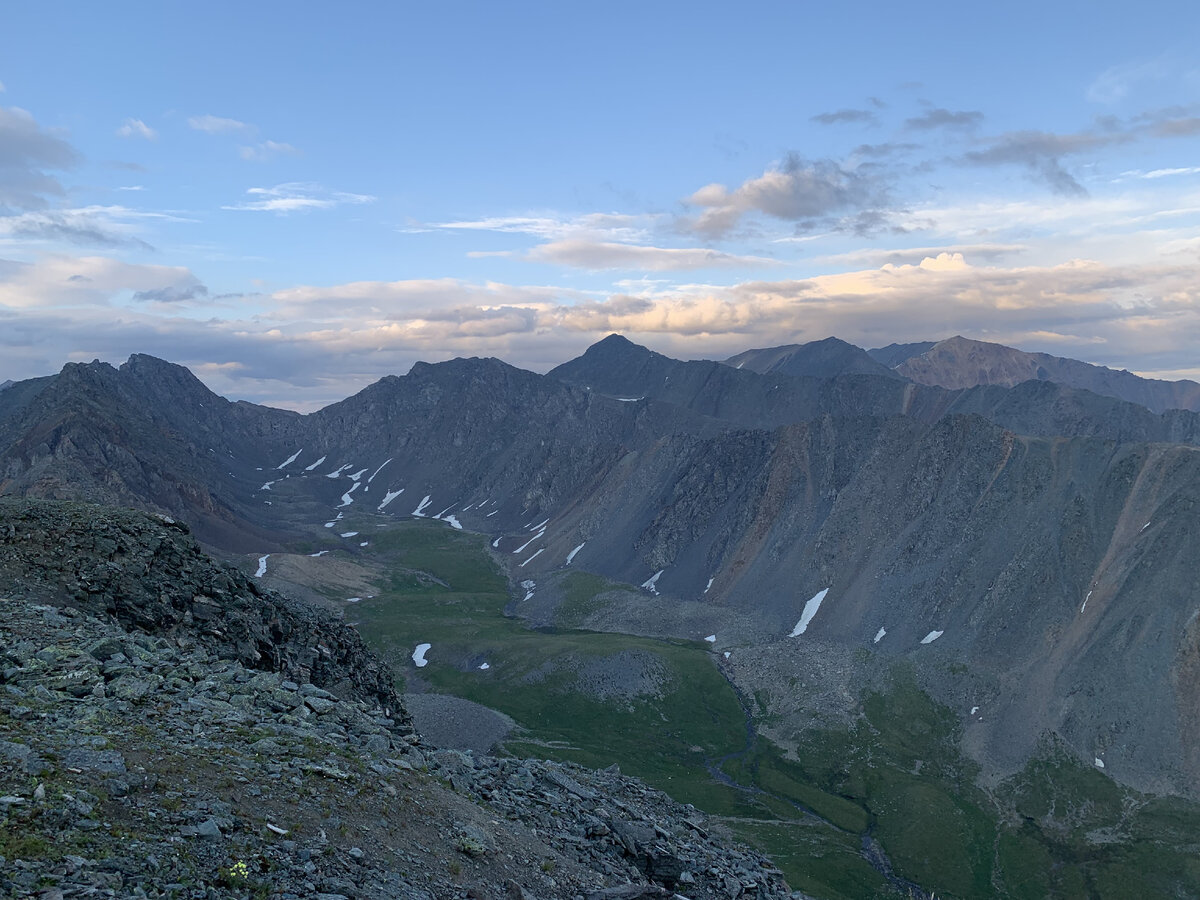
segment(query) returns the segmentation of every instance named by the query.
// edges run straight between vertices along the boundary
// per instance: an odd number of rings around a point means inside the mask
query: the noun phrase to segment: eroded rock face
[[[365,645],[357,632],[326,611],[305,605],[261,588],[241,572],[219,564],[203,553],[184,525],[162,516],[79,503],[0,498],[0,596],[20,596],[113,619],[126,629],[171,638],[182,645],[199,644],[253,669],[276,672],[296,682],[309,682],[338,696],[375,702],[403,728],[411,723],[394,688],[394,675]]]

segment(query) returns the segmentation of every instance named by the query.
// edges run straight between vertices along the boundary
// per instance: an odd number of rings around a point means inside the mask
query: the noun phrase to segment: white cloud
[[[0,238],[18,239],[24,242],[29,240],[102,246],[133,245],[148,247],[138,236],[143,229],[140,223],[151,220],[177,222],[195,221],[170,214],[138,210],[119,205],[30,211],[10,216],[0,216]]]
[[[70,144],[53,134],[42,130],[29,112],[17,107],[0,108],[0,214],[7,209],[34,210],[47,208],[47,196],[61,197],[66,194],[60,182],[44,170],[65,170],[73,167],[79,156]]]
[[[295,147],[287,143],[266,140],[251,146],[241,146],[238,151],[242,159],[249,161],[264,162],[281,155],[297,155],[301,152]]]
[[[127,118],[121,126],[116,130],[116,134],[121,137],[130,138],[139,138],[149,140],[156,140],[158,136],[157,132],[152,128],[139,119]]]
[[[777,261],[764,257],[740,256],[705,248],[666,248],[608,242],[574,239],[551,242],[534,247],[525,257],[531,260],[592,270],[631,269],[650,271],[664,271],[775,265]]]
[[[44,257],[34,263],[14,263],[6,266],[0,279],[0,311],[70,308],[104,307],[111,316],[113,306],[124,293],[173,291],[179,293],[190,291],[197,295],[205,292],[199,280],[185,267],[133,264],[106,257],[78,257],[56,254]]]
[[[239,204],[222,206],[224,210],[259,211],[274,212],[280,214],[330,208],[347,204],[364,204],[374,202],[376,198],[369,195],[332,191],[313,183],[289,182],[266,188],[256,187],[246,190],[252,199]]]
[[[488,217],[483,219],[450,221],[418,226],[419,230],[437,229],[455,231],[490,232],[531,235],[545,241],[576,239],[611,240],[626,242],[644,240],[657,217],[649,215],[638,216],[613,213],[596,213],[573,215],[547,213],[538,215]]]
[[[210,115],[189,117],[187,121],[189,126],[193,129],[213,134],[236,132],[250,132],[254,130],[254,126],[238,120]]]
[[[1161,79],[1167,76],[1167,67],[1160,61],[1126,63],[1111,67],[1098,75],[1088,87],[1085,96],[1091,102],[1109,105],[1125,99],[1142,83]]]

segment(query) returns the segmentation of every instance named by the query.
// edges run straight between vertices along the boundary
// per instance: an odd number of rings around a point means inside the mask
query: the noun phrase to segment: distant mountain
[[[927,351],[937,344],[933,341],[921,342],[900,344],[894,343],[882,348],[871,349],[866,351],[871,357],[892,370],[904,361]]]
[[[1142,406],[1043,380],[951,390],[877,374],[801,376],[674,360],[613,335],[544,376],[491,359],[459,359],[388,377],[339,403],[305,416],[219,399],[181,367],[138,355],[120,367],[68,364],[59,376],[15,385],[0,395],[0,493],[103,499],[167,512],[188,520],[203,540],[237,552],[261,552],[298,535],[328,537],[338,516],[429,516],[485,534],[515,581],[548,579],[577,568],[712,611],[752,625],[742,639],[786,655],[796,639],[786,637],[807,616],[802,645],[844,654],[873,653],[918,667],[923,688],[956,708],[970,697],[986,698],[987,716],[971,723],[970,751],[989,773],[1019,769],[1046,733],[1058,734],[1085,760],[1104,758],[1106,773],[1140,789],[1200,795],[1200,634],[1195,625],[1195,538],[1200,521],[1200,415],[1180,411],[1158,416]],[[832,357],[853,358],[834,343]]]
[[[771,348],[746,351],[724,360],[725,364],[739,369],[744,368],[761,373],[777,373],[801,376],[826,378],[850,374],[868,374],[904,380],[888,366],[876,360],[863,349],[836,338],[832,337],[800,345],[795,344]]]
[[[6,380],[0,384],[0,392],[14,384],[13,380]]]
[[[1192,381],[1167,381],[1142,378],[1131,373],[1040,353],[1030,353],[997,344],[971,340],[958,336],[937,343],[927,349],[904,358],[894,365],[895,372],[918,383],[956,389],[985,385],[1012,386],[1030,380],[1047,381],[1137,403],[1159,413],[1172,409],[1200,410],[1200,383]],[[882,351],[870,351],[876,359],[892,359],[900,355],[893,346]]]

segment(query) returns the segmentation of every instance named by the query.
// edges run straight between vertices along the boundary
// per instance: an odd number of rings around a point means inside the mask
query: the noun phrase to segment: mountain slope
[[[1192,381],[1165,381],[1140,377],[1126,371],[1119,371],[1042,353],[1029,353],[998,344],[976,341],[956,336],[937,343],[923,352],[906,358],[894,366],[895,372],[918,383],[956,389],[982,385],[1012,386],[1028,380],[1044,380],[1139,404],[1157,413],[1172,409],[1200,410],[1200,384]]]
[[[672,604],[707,610],[720,643],[767,646],[780,659],[826,647],[853,678],[855,652],[913,662],[934,698],[959,705],[968,686],[994,708],[969,731],[972,753],[993,775],[1017,769],[1046,732],[1060,733],[1083,760],[1103,759],[1108,774],[1148,790],[1200,793],[1200,736],[1195,718],[1197,651],[1191,623],[1197,592],[1189,538],[1199,527],[1198,487],[1196,414],[1157,415],[1133,404],[1042,381],[951,391],[869,374],[816,378],[750,372],[711,362],[678,362],[612,336],[545,377],[478,358],[417,367],[306,417],[221,401],[176,367],[139,357],[122,367],[74,366],[41,387],[12,387],[28,396],[0,426],[16,437],[2,453],[4,492],[112,497],[188,517],[202,538],[243,553],[261,553],[297,538],[352,550],[379,516],[428,516],[487,534],[514,581],[543,583],[577,569],[645,588],[611,624],[698,639],[706,634],[673,632]],[[788,637],[808,608],[812,612],[801,635]]]

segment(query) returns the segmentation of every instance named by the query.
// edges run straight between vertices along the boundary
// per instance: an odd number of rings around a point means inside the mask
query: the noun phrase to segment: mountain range
[[[765,699],[772,733],[785,747],[840,716],[826,701],[871,687],[881,666],[910,666],[922,689],[960,716],[962,746],[987,780],[1017,772],[1051,736],[1089,766],[1140,792],[1200,798],[1200,588],[1195,560],[1200,508],[1200,384],[1154,381],[1086,364],[958,338],[865,351],[835,339],[742,353],[723,362],[671,360],[614,334],[543,376],[488,358],[422,364],[309,415],[224,400],[182,367],[138,354],[120,366],[68,363],[58,375],[11,384],[0,392],[0,493],[132,505],[185,520],[204,543],[227,554],[268,554],[302,538],[334,536],[342,514],[363,509],[380,516],[440,518],[450,527],[485,533],[512,580],[551,585],[567,571],[583,571],[634,587],[625,613],[597,627],[711,640],[735,685]],[[825,687],[806,697],[788,689],[804,672]]]

